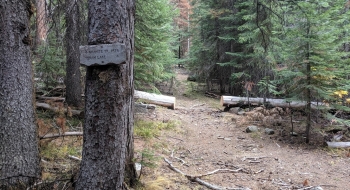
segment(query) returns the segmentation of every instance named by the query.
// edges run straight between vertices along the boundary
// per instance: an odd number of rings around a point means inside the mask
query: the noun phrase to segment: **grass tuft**
[[[149,140],[160,135],[161,130],[170,130],[176,128],[176,127],[178,124],[178,122],[174,121],[161,122],[159,121],[151,121],[137,120],[135,121],[134,130],[134,134],[147,140]]]
[[[56,145],[52,143],[48,143],[41,147],[41,157],[42,157],[47,160],[49,160],[66,159],[68,155],[76,156],[80,156],[80,154],[81,148],[72,146],[64,145],[60,146],[56,146]]]
[[[168,179],[164,177],[160,176],[158,176],[155,180],[149,181],[146,183],[143,189],[144,190],[161,190],[169,188],[169,187],[171,183],[172,182]]]

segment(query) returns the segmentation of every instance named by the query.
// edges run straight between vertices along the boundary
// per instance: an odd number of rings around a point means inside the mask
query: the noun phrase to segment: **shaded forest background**
[[[198,86],[200,93],[209,92],[217,97],[221,95],[253,98],[260,97],[264,99],[262,107],[269,108],[268,99],[275,98],[283,99],[287,102],[302,101],[307,105],[298,111],[305,119],[305,139],[309,144],[311,124],[321,118],[349,130],[349,116],[350,110],[349,85],[349,10],[350,2],[337,0],[312,1],[238,0],[161,0],[147,1],[137,0],[135,14],[129,14],[131,23],[135,16],[134,75],[135,90],[176,95],[172,86],[176,85],[175,70],[180,67],[190,73],[188,79]],[[26,16],[31,16],[30,25],[32,38],[25,37],[21,44],[28,48],[30,44],[36,91],[36,98],[41,99],[55,107],[53,116],[47,112],[37,111],[37,125],[41,139],[54,128],[61,134],[68,128],[81,129],[83,115],[80,111],[84,105],[86,67],[80,67],[79,46],[88,44],[88,14],[86,0],[67,1],[51,0],[53,1],[37,0],[30,6],[21,2],[22,8],[30,9]],[[53,149],[48,141],[41,141],[41,154],[50,159]],[[72,150],[75,155],[81,154],[77,148],[69,149],[65,146],[63,151]],[[16,128],[9,121],[11,132],[17,135]],[[72,117],[73,110],[79,112],[77,118]],[[128,11],[133,12],[133,1],[130,1],[132,5]],[[131,110],[135,104],[131,103],[127,110]],[[132,125],[133,119],[125,123]],[[293,121],[291,112],[292,132],[293,130]],[[28,96],[27,102],[34,99]],[[230,110],[229,105],[224,111]],[[76,144],[79,140],[69,143]],[[34,112],[30,119],[34,119]],[[32,129],[36,128],[33,122]],[[22,178],[20,173],[17,177]]]
[[[333,105],[332,109],[341,110],[347,110],[349,85],[349,21],[349,1],[289,1],[259,0],[242,1],[222,0],[158,0],[156,1],[136,1],[135,30],[135,87],[139,90],[158,92],[157,85],[166,82],[171,88],[174,83],[174,66],[185,66],[191,73],[189,79],[203,84],[205,91],[215,90],[220,94],[239,96],[271,98],[277,97],[291,100],[300,100],[308,102],[307,112],[311,114],[311,101],[325,102]],[[71,78],[78,75],[84,82],[84,68],[77,69],[82,73],[69,73],[72,69],[70,63],[77,65],[78,59],[71,60],[69,55],[77,48],[68,48],[74,43],[78,45],[86,45],[87,21],[86,1],[82,0],[64,4],[60,1],[36,1],[36,15],[32,21],[34,63],[36,74],[36,84],[41,94],[47,94],[59,85],[66,84],[67,88],[66,94],[68,103],[70,91],[78,91],[78,96],[84,92],[82,82],[79,87],[68,88],[72,82]],[[340,119],[335,117],[325,112],[329,119]],[[77,33],[70,38],[71,31]]]

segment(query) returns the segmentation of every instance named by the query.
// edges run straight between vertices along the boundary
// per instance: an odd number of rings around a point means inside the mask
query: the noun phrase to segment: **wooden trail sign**
[[[122,64],[126,62],[126,56],[125,45],[120,43],[116,43],[112,44],[104,44],[94,45],[80,46],[80,61],[81,65],[88,66],[109,65],[118,64]]]

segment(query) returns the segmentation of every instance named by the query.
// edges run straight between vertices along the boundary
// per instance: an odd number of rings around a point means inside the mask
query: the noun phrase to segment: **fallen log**
[[[346,148],[350,147],[350,142],[326,142],[328,146],[328,147],[333,148]]]
[[[53,107],[46,103],[42,103],[36,102],[36,108],[41,108],[46,110],[50,110],[51,111],[56,112],[60,111],[58,107]],[[82,111],[78,110],[70,110],[70,111],[74,117],[75,116],[80,115]],[[67,109],[64,109],[65,114],[67,111]]]
[[[214,93],[209,92],[205,92],[205,96],[211,98],[219,99],[220,97],[220,96]]]
[[[83,132],[64,132],[66,133],[56,134],[47,134],[38,138],[42,139],[53,138],[68,136],[82,136],[83,134]]]
[[[64,102],[65,100],[65,98],[61,97],[50,97],[40,96],[35,97],[40,100],[44,100],[55,101]]]
[[[250,104],[251,105],[260,106],[258,105],[263,105],[264,99],[262,98],[249,98],[249,102],[247,97],[226,96],[225,96],[221,96],[221,100],[220,102],[222,106],[229,107],[238,107]],[[304,101],[290,101],[290,102],[285,99],[274,99],[266,98],[266,102],[273,107],[284,107],[301,108],[306,106],[306,102]],[[311,102],[311,106],[312,108],[316,108],[319,106],[328,106],[324,103],[320,102]]]
[[[157,107],[155,105],[151,104],[145,104],[139,103],[135,103],[135,107],[138,107],[148,109],[154,109]]]
[[[175,97],[163,95],[151,93],[140,91],[135,90],[134,97],[135,99],[139,99],[143,100],[148,103],[149,103],[166,107],[171,109],[175,109],[175,105],[176,99]]]
[[[140,91],[135,90],[134,98],[143,100],[148,103],[163,106],[171,109],[175,109],[175,105],[176,99],[175,97],[157,94]],[[40,108],[53,111],[55,112],[59,111],[59,108],[50,106],[49,104],[45,103],[41,103],[37,102],[36,105],[37,108]],[[37,98],[49,100],[63,101],[66,99],[62,98],[50,97],[44,97],[42,96]],[[73,116],[74,115],[78,115],[83,111],[75,110],[71,110]],[[152,109],[155,107],[153,106],[149,106],[148,109]]]

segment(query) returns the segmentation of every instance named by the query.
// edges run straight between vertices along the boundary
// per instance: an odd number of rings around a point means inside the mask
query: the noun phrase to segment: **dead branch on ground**
[[[75,156],[69,155],[68,154],[68,158],[69,158],[76,161],[80,161],[83,160]]]
[[[169,159],[164,158],[164,160],[167,164],[168,163],[169,168],[176,172],[181,174],[183,175],[191,181],[196,182],[207,187],[208,188],[216,190],[250,190],[249,188],[243,187],[229,188],[231,187],[222,187],[215,185],[209,183],[199,178],[204,177],[210,175],[212,175],[218,173],[237,173],[243,171],[242,167],[236,170],[228,169],[218,169],[208,173],[200,175],[194,175],[196,176],[189,175],[183,172],[171,164],[173,163],[168,160]]]
[[[40,100],[48,100],[53,101],[64,102],[65,100],[65,98],[59,97],[50,97],[40,96],[35,97]]]
[[[171,157],[176,159],[180,161],[181,161],[182,165],[184,165],[188,166],[184,160],[178,157],[174,157],[174,149],[171,154]]]
[[[254,161],[258,161],[258,160],[263,158],[267,158],[267,156],[263,156],[261,157],[245,157],[241,160],[243,161],[247,160]]]
[[[60,133],[56,134],[47,134],[43,136],[40,137],[40,141],[41,139],[54,138],[68,136],[82,136],[83,134],[83,132],[64,132],[66,133],[58,134]]]
[[[52,111],[55,112],[59,112],[60,110],[61,109],[57,107],[53,107],[48,104],[44,103],[41,103],[37,102],[36,104],[36,108],[39,108]],[[78,110],[69,110],[73,116],[76,115],[80,115],[82,111]],[[67,111],[67,110],[65,107],[64,110],[65,114]]]

